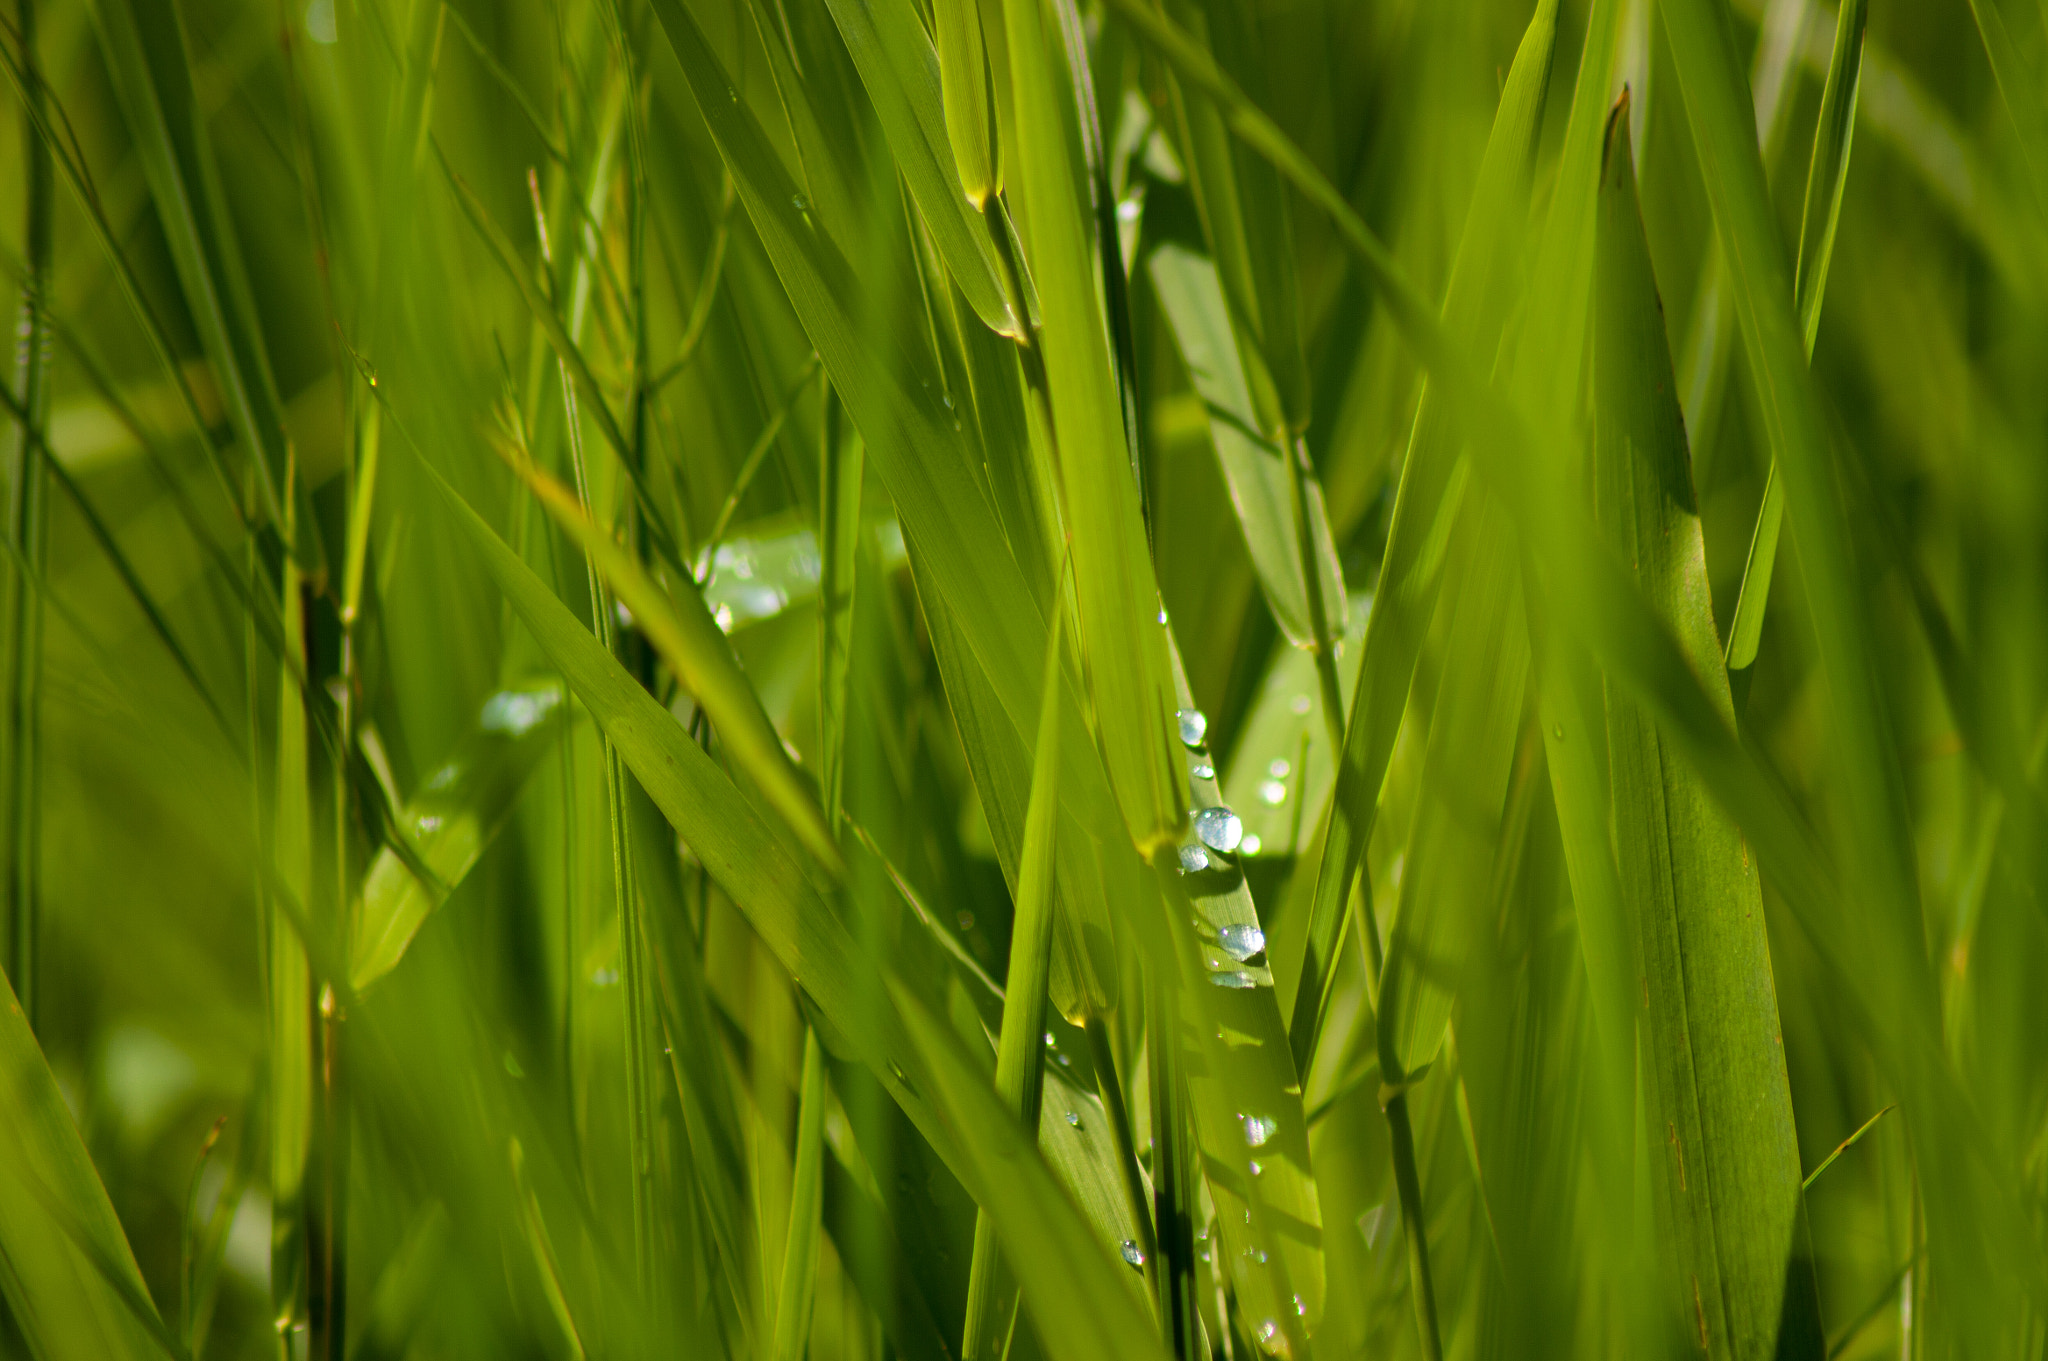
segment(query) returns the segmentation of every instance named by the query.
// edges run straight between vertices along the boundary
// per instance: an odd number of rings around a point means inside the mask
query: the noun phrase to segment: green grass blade
[[[185,299],[222,391],[237,438],[250,456],[265,513],[280,527],[286,522],[281,501],[287,455],[283,411],[242,257],[226,210],[204,120],[199,115],[183,27],[176,10],[119,0],[96,3],[103,50],[162,223]],[[302,568],[317,579],[326,566],[306,487],[296,491],[301,504],[291,520],[297,527],[287,540]]]
[[[898,987],[894,992],[929,1078],[934,1105],[951,1128],[957,1129],[964,1158],[955,1165],[968,1191],[991,1214],[1002,1253],[1018,1273],[1025,1306],[1049,1353],[1077,1361],[1107,1361],[1161,1356],[1158,1335],[1140,1297],[1116,1273],[1130,1273],[1092,1233],[1082,1214],[1036,1152],[1030,1132],[1018,1126],[944,1022],[933,1016],[912,992]]]
[[[1073,554],[1077,625],[1099,746],[1132,839],[1144,850],[1170,841],[1183,824],[1182,800],[1168,758],[1170,712],[1164,632],[1153,626],[1159,607],[1101,300],[1076,111],[1060,74],[1059,49],[1041,0],[1005,0],[1020,165],[1009,192],[1024,195],[1026,246],[1044,317],[1040,336],[1055,432],[1065,525]]]
[[[2017,132],[2022,154],[2031,173],[2038,205],[2048,213],[2048,102],[2048,89],[2020,50],[2004,20],[1997,0],[1969,0],[1969,5],[2005,108]]]
[[[280,666],[268,844],[276,883],[264,894],[269,909],[265,919],[270,1091],[271,1307],[281,1331],[304,1326],[309,1278],[310,1229],[308,1167],[314,1128],[314,977],[303,933],[311,928],[305,916],[313,887],[313,854],[305,700],[291,665]],[[280,604],[286,639],[301,640],[305,632],[303,596],[299,574],[289,561],[284,566]],[[287,918],[285,893],[302,915]],[[303,664],[303,652],[291,659]]]
[[[790,1190],[790,1215],[776,1311],[773,1355],[777,1361],[802,1361],[808,1351],[814,1290],[818,1271],[822,1202],[822,1145],[826,1098],[823,1059],[815,1030],[805,1031],[797,1146]]]
[[[1401,476],[1377,590],[1358,663],[1356,686],[1320,865],[1289,1032],[1297,1070],[1306,1074],[1313,1059],[1348,900],[1373,829],[1382,784],[1440,583],[1445,543],[1461,493],[1456,426],[1435,384],[1425,388]],[[1498,337],[1506,313],[1498,281],[1517,220],[1526,215],[1528,186],[1555,48],[1557,6],[1548,0],[1533,16],[1503,90],[1445,306],[1446,325],[1481,346]]]
[[[410,838],[413,857],[432,877],[423,879],[392,847],[380,851],[365,873],[350,959],[350,985],[359,993],[395,967],[428,917],[463,880],[505,824],[536,764],[554,748],[566,720],[566,703],[558,685],[514,687],[492,695],[483,706],[478,726],[453,756],[428,778],[400,815],[398,832]]]
[[[1210,434],[1261,588],[1279,626],[1296,646],[1316,643],[1292,504],[1289,450],[1267,438],[1246,385],[1238,344],[1214,265],[1208,259],[1170,242],[1150,253],[1147,269],[1196,388],[1208,409]],[[1343,584],[1320,487],[1312,477],[1305,479],[1316,567],[1325,601],[1343,602]],[[1341,604],[1329,612],[1341,631],[1344,612]]]
[[[1646,1001],[1643,1057],[1650,1127],[1663,1152],[1651,1166],[1675,1271],[1666,1308],[1695,1323],[1701,1348],[1714,1357],[1820,1356],[1825,1348],[1802,1213],[1797,1143],[1762,914],[1761,886],[1736,828],[1633,700],[1611,691],[1607,711],[1616,843]],[[1625,96],[1610,125],[1600,212],[1595,336],[1596,484],[1602,525],[1672,628],[1728,719],[1733,705],[1720,667],[1695,498],[1661,309],[1638,211]]]
[[[1049,634],[1040,719],[1033,762],[996,1065],[996,1090],[1000,1101],[1026,1131],[1040,1124],[1044,1055],[1045,1010],[1055,921],[1055,859],[1060,780],[1060,712],[1064,608],[1058,608]],[[962,1354],[969,1361],[998,1358],[1005,1352],[1015,1307],[1009,1276],[996,1247],[996,1226],[986,1206],[977,1217]]]
[[[14,1321],[37,1356],[57,1361],[103,1357],[121,1360],[172,1355],[121,1226],[54,1077],[7,980],[0,978],[0,1082],[4,1082],[7,1119],[0,1121],[0,1280]]]
[[[988,233],[976,219],[955,164],[948,134],[941,83],[940,62],[910,0],[826,0],[877,114],[902,176],[948,269],[984,325],[1007,335],[1018,330],[1000,280],[998,264]]]
[[[932,6],[945,124],[961,186],[969,202],[979,211],[999,186],[998,152],[978,0],[940,0]]]
[[[1807,356],[1811,356],[1818,332],[1819,317],[1845,190],[1861,80],[1861,62],[1868,8],[1867,0],[1845,0],[1838,14],[1831,61],[1825,83],[1805,195],[1795,285]],[[1725,650],[1729,671],[1740,671],[1754,665],[1769,593],[1783,513],[1783,487],[1774,465],[1767,481]]]
[[[671,591],[656,581],[629,551],[585,514],[572,492],[530,463],[515,460],[512,466],[554,520],[587,555],[671,670],[704,708],[736,762],[818,863],[836,875],[844,870],[843,861],[812,788],[789,755],[725,636],[693,581],[679,582]]]

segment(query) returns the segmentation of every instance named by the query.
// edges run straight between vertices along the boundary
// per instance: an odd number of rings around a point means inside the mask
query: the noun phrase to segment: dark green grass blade
[[[1736,827],[1636,702],[1615,688],[1608,695],[1608,732],[1617,851],[1642,980],[1642,1060],[1660,1218],[1675,1272],[1667,1308],[1694,1326],[1700,1348],[1716,1358],[1820,1357],[1825,1349],[1802,1213],[1798,1152],[1757,875]],[[1728,720],[1733,706],[1719,658],[1695,499],[1663,319],[1638,211],[1625,96],[1610,124],[1598,232],[1595,326],[1596,485],[1602,526],[1682,643]]]

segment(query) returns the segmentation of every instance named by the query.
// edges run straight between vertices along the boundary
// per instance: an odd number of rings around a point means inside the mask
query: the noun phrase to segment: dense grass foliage
[[[11,0],[1,32],[0,255],[12,312],[0,628],[0,1358],[679,1357],[832,1360],[2048,1357],[2048,783],[2048,5],[2012,0]]]

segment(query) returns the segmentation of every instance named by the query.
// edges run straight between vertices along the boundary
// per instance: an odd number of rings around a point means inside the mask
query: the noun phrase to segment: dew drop
[[[960,930],[965,931],[973,929],[975,918],[972,912],[961,910],[955,916]]]
[[[1223,951],[1239,962],[1247,962],[1262,953],[1266,947],[1266,939],[1261,929],[1256,925],[1233,923],[1223,926],[1218,932],[1218,944]]]
[[[1297,715],[1305,715],[1309,713],[1312,704],[1310,696],[1306,694],[1297,694],[1293,699],[1290,706],[1293,713]]]
[[[1065,1117],[1070,1126],[1076,1128],[1080,1128],[1082,1122],[1079,1113],[1072,1111],[1065,1112]]]
[[[1142,1268],[1145,1261],[1144,1254],[1134,1240],[1124,1239],[1121,1246],[1121,1252],[1125,1261],[1133,1267]]]
[[[1210,982],[1216,986],[1237,990],[1250,989],[1257,986],[1257,980],[1248,972],[1241,970],[1231,970],[1210,974]]]
[[[1286,779],[1291,772],[1291,764],[1286,758],[1277,758],[1269,764],[1268,773],[1273,779]]]
[[[1261,801],[1270,806],[1278,806],[1284,803],[1287,797],[1287,786],[1282,780],[1270,779],[1259,784],[1258,793]]]
[[[738,103],[738,97],[736,89],[729,85],[727,91],[730,103]]]
[[[1293,1295],[1293,1300],[1296,1310],[1298,1316],[1306,1316],[1308,1311],[1306,1303],[1298,1293]]]
[[[732,611],[729,604],[721,603],[714,614],[715,621],[722,632],[729,634],[733,628],[734,620]]]
[[[417,831],[422,835],[434,833],[442,826],[442,820],[438,815],[426,814],[420,816],[417,820]]]
[[[1212,862],[1206,851],[1198,844],[1179,847],[1179,862],[1182,873],[1195,873],[1208,869]]]
[[[949,410],[953,409],[955,405],[954,400],[949,392],[942,394],[943,405]]]
[[[1226,853],[1236,851],[1244,834],[1239,817],[1226,806],[1214,806],[1197,811],[1193,821],[1198,838],[1209,848]]]
[[[1055,1046],[1057,1042],[1053,1032],[1046,1032],[1044,1035],[1044,1043],[1048,1046]]]
[[[797,211],[802,212],[807,211],[808,205],[805,199],[800,193],[792,196],[792,202],[793,206]]]
[[[1269,1355],[1279,1357],[1286,1357],[1290,1355],[1290,1348],[1285,1334],[1275,1320],[1269,1319],[1260,1325],[1257,1336],[1260,1349]],[[1262,1253],[1259,1260],[1263,1260]]]
[[[1262,839],[1256,834],[1251,834],[1244,837],[1240,847],[1240,852],[1244,855],[1257,855],[1262,847]]]
[[[1262,1248],[1254,1248],[1249,1250],[1248,1254],[1255,1263],[1262,1265],[1266,1264],[1268,1260],[1268,1255]]]
[[[1261,1163],[1256,1160],[1250,1160],[1248,1163],[1248,1169],[1251,1176],[1256,1177],[1262,1174],[1263,1169]]]
[[[1133,199],[1124,199],[1117,204],[1117,214],[1119,221],[1127,223],[1134,222],[1138,219],[1141,211],[1141,206],[1139,202]]]
[[[1182,709],[1177,711],[1180,738],[1185,745],[1191,748],[1199,748],[1205,740],[1207,723],[1206,716],[1198,709]]]
[[[1277,1130],[1277,1121],[1271,1117],[1254,1114],[1240,1114],[1240,1120],[1245,1140],[1249,1147],[1256,1148],[1264,1146],[1272,1137]]]
[[[1213,780],[1215,776],[1214,767],[1206,763],[1198,763],[1190,767],[1190,773],[1193,778],[1203,780]]]
[[[1161,625],[1165,625],[1169,623],[1169,616],[1167,610],[1162,606],[1158,613],[1157,620]]]

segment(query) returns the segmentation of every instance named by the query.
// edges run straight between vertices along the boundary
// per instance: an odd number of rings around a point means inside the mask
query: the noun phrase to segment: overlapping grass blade
[[[1821,1356],[1825,1348],[1802,1210],[1798,1152],[1762,914],[1762,890],[1736,827],[1629,696],[1611,687],[1606,707],[1616,845],[1642,982],[1641,1059],[1654,1155],[1651,1169],[1673,1270],[1666,1309],[1696,1324],[1700,1345],[1711,1357]],[[1603,528],[1682,640],[1694,666],[1732,719],[1714,626],[1690,467],[1657,291],[1637,206],[1625,96],[1610,122],[1601,192],[1595,311],[1596,494]]]
[[[802,1361],[807,1354],[814,1292],[818,1269],[822,1205],[823,1126],[826,1100],[823,1058],[815,1030],[805,1031],[795,1164],[790,1191],[790,1213],[783,1266],[777,1297],[773,1354],[777,1361]]]

